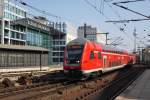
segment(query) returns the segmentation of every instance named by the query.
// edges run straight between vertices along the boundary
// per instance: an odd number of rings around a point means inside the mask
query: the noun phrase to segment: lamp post
[[[43,51],[41,51],[40,56],[40,72],[42,69],[42,59]]]
[[[134,35],[134,53],[136,53],[136,38],[137,34],[136,33],[136,29],[134,27],[133,37]]]
[[[41,60],[43,59],[41,59],[42,53],[40,53],[40,70],[41,72],[42,62]]]

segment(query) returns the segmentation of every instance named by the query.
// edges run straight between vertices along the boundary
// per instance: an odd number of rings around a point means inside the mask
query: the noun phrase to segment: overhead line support
[[[138,12],[135,11],[123,6],[116,4],[118,3],[113,3],[114,5],[124,9],[132,12],[136,14],[140,15],[149,19],[150,19],[150,16],[147,16]]]

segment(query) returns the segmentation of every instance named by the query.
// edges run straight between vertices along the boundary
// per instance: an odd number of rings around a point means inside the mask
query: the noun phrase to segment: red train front
[[[65,49],[64,62],[64,72],[67,76],[75,78],[84,78],[95,75],[99,75],[104,72],[106,72],[120,68],[124,67],[126,65],[130,62],[133,57],[129,57],[128,53],[124,51],[115,49],[108,46],[103,46],[103,45],[98,43],[92,42],[88,40],[80,38],[78,38],[68,43]]]

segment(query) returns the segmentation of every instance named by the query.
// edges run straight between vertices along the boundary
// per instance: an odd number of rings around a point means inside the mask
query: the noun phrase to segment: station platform
[[[146,69],[148,70],[145,70],[145,72],[143,72],[141,76],[136,79],[130,86],[117,97],[116,96],[115,100],[150,100],[150,69]]]
[[[62,66],[58,65],[53,65],[49,66],[42,66],[41,68],[36,66],[35,68],[35,66],[27,67],[10,67],[6,68],[8,67],[4,68],[0,68],[0,73],[6,73],[19,72],[23,72],[36,71],[52,71],[61,70],[64,68]]]

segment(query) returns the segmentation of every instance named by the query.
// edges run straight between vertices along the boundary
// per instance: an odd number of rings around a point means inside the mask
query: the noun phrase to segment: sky
[[[106,23],[106,21],[111,20],[139,19],[138,18],[144,19],[145,17],[135,14],[129,11],[123,9],[112,4],[112,3],[117,2],[124,1],[128,1],[126,0],[105,0],[106,2],[102,2],[103,0],[88,0],[91,4],[95,6],[96,8],[97,9],[101,11],[101,13],[96,11],[95,9],[86,2],[85,1],[87,0],[21,0],[34,7],[39,9],[50,13],[61,17],[61,19],[56,18],[45,15],[34,10],[28,7],[26,8],[28,12],[36,16],[40,16],[39,15],[47,17],[49,20],[60,21],[64,21],[69,22],[72,27],[75,31],[79,26],[81,26],[85,23],[94,27],[97,27],[98,32],[107,32],[109,33],[108,38],[113,42],[116,38],[120,37],[120,39],[123,39],[120,45],[118,45],[118,48],[126,49],[127,50],[132,51],[134,47],[134,40],[133,33],[134,29],[136,29],[137,37],[137,46],[145,46],[150,44],[147,42],[149,39],[148,34],[150,34],[150,25],[149,20],[145,21],[134,22],[126,23]],[[150,0],[142,0],[144,1],[134,2],[135,3],[121,4],[133,10],[148,16],[150,15]],[[124,29],[124,31],[121,31],[120,28]]]

